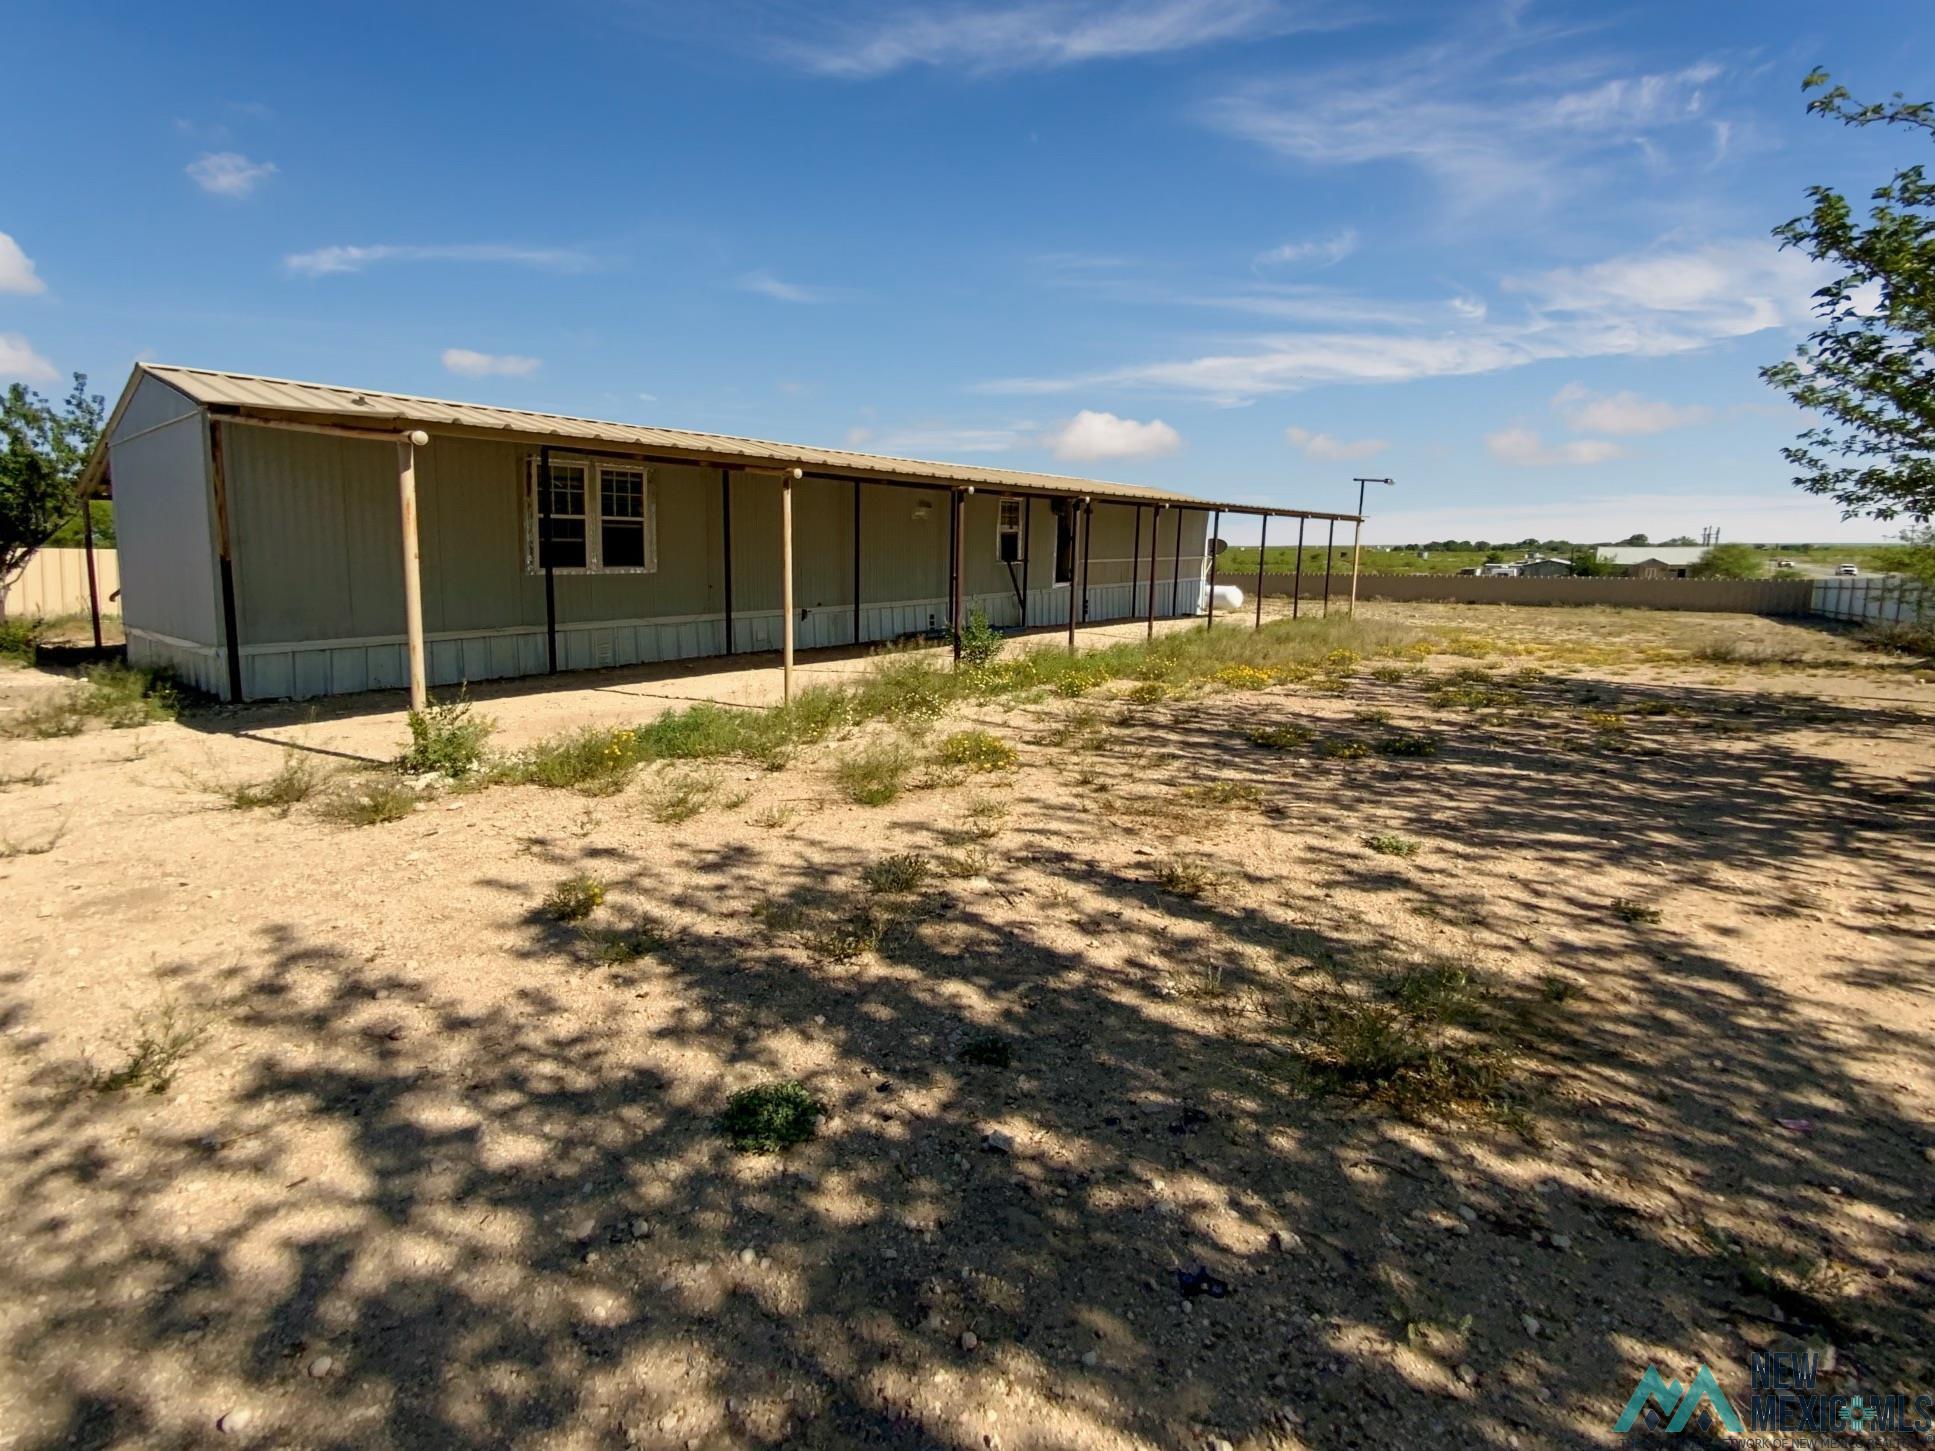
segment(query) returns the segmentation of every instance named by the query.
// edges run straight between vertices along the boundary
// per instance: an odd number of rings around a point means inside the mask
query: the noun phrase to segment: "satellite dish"
[[[1209,550],[1212,557],[1221,555],[1229,547],[1227,541],[1218,538],[1210,540]]]

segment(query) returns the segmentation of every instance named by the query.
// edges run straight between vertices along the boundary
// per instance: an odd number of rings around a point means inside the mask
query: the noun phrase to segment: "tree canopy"
[[[1872,193],[1865,218],[1832,186],[1809,187],[1812,210],[1774,229],[1782,243],[1834,268],[1838,275],[1815,293],[1817,326],[1790,360],[1762,369],[1762,376],[1801,407],[1822,417],[1782,453],[1796,469],[1799,487],[1836,499],[1846,515],[1926,522],[1935,515],[1935,187],[1919,164],[1906,167]],[[1906,102],[1899,92],[1889,102],[1860,104],[1818,68],[1804,79],[1809,112],[1858,128],[1878,124],[1935,135],[1935,104]]]
[[[0,608],[4,607],[5,590],[34,552],[47,543],[78,510],[77,487],[80,474],[99,434],[106,404],[101,396],[88,394],[86,375],[76,372],[68,398],[58,406],[22,384],[11,384],[0,403]]]
[[[1704,578],[1754,579],[1762,576],[1764,564],[1761,554],[1750,545],[1739,543],[1723,543],[1710,547],[1689,571],[1692,576]]]

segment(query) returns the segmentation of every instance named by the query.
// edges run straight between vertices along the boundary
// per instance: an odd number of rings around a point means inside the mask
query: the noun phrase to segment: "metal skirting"
[[[406,647],[400,636],[243,645],[243,696],[249,700],[296,699],[403,688],[408,683]],[[725,618],[722,614],[661,620],[558,623],[558,669],[580,671],[727,655]],[[426,641],[426,670],[431,685],[447,689],[478,681],[544,674],[548,668],[545,628],[540,624],[433,636]],[[131,629],[128,633],[130,662],[171,671],[218,696],[226,691],[226,651]],[[939,597],[862,606],[862,645],[921,635],[941,636],[947,629],[947,601]],[[801,651],[855,645],[852,606],[804,608],[796,622],[796,644]],[[778,610],[734,612],[732,654],[778,651],[784,622]],[[1121,584],[1091,588],[1086,623],[1142,618],[1147,609],[1148,589]],[[1027,625],[1042,628],[1067,624],[1070,590],[1064,587],[1029,592]],[[1012,592],[965,596],[963,610],[981,609],[998,630],[1021,625],[1020,605]],[[1177,593],[1178,614],[1195,614],[1202,596],[1201,580],[1184,579]],[[1171,590],[1167,580],[1157,584],[1157,616],[1168,617]]]

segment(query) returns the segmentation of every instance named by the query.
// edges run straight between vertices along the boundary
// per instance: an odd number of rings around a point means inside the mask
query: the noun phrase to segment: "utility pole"
[[[1349,608],[1348,613],[1353,618],[1357,595],[1361,558],[1361,535],[1364,510],[1366,487],[1369,483],[1378,483],[1385,486],[1395,486],[1394,479],[1387,477],[1357,477],[1352,480],[1359,484],[1359,497],[1353,543],[1353,562]]]

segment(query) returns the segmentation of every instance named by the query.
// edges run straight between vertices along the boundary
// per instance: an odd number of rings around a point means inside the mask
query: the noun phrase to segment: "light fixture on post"
[[[1361,539],[1366,487],[1371,482],[1394,488],[1395,480],[1389,477],[1359,477],[1352,480],[1358,483],[1360,489],[1353,543],[1353,564],[1348,615],[1353,618],[1357,596],[1361,557]]]

